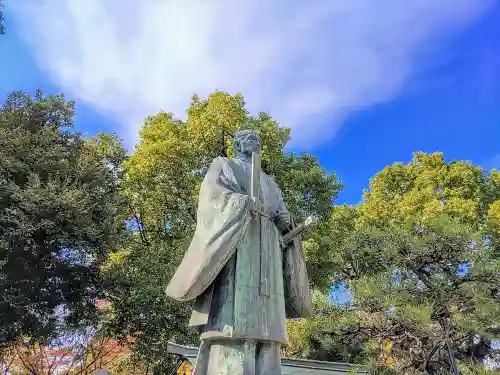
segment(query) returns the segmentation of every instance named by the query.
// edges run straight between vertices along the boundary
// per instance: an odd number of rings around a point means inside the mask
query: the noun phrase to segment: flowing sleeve
[[[291,244],[284,249],[283,256],[283,275],[285,300],[286,318],[302,318],[311,317],[313,313],[312,299],[303,249],[300,236],[293,240]],[[278,212],[283,212],[287,211],[280,190],[279,192],[279,203]],[[292,216],[291,228],[294,228],[296,224]]]
[[[233,168],[227,159],[219,157],[213,161],[201,185],[198,205],[196,230],[188,250],[166,289],[166,294],[172,298],[181,301],[191,300],[202,294],[211,284],[234,252],[239,241],[247,229],[250,217],[249,210],[249,197],[243,190],[236,180]]]
[[[309,285],[309,281],[307,271],[303,250],[301,242],[301,238],[295,238],[292,243],[284,250],[283,257],[283,263],[284,289],[286,314],[287,318],[302,318],[311,317],[313,313],[312,297]]]

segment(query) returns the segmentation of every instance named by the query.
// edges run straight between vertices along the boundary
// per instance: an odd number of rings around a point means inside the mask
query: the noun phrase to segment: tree
[[[123,226],[115,220],[120,204],[118,192],[120,172],[118,166],[125,154],[115,136],[101,134],[87,141],[71,130],[74,124],[74,105],[62,96],[46,95],[38,91],[34,97],[21,92],[16,92],[8,96],[0,111],[0,235],[0,317],[0,345],[10,344],[27,335],[39,341],[54,335],[61,324],[85,324],[97,317],[93,303],[103,292],[103,284],[99,268],[107,258],[108,250],[114,247]]]
[[[331,302],[326,295],[317,291],[313,293],[313,300],[315,311],[315,317],[304,319],[293,319],[287,321],[290,345],[283,350],[283,356],[291,358],[299,358],[320,360],[324,361],[345,362],[355,364],[361,364],[368,358],[366,349],[363,340],[358,340],[358,337],[353,336],[352,332],[357,316],[356,312],[344,306],[339,306]]]
[[[147,374],[139,368],[135,369],[130,364],[132,355],[127,342],[122,343],[108,337],[104,333],[90,329],[65,332],[49,344],[39,343],[27,339],[18,341],[7,348],[0,359],[0,369],[3,373],[10,374],[16,373],[25,374],[27,370],[31,375],[56,375],[60,374],[71,375],[90,375],[97,369],[112,369],[115,373],[138,374]]]
[[[334,208],[330,222],[331,233],[329,240],[334,283],[345,283],[353,292],[353,305],[356,309],[355,340],[363,342],[368,351],[389,344],[393,369],[398,373],[425,371],[432,374],[440,374],[461,367],[464,372],[469,371],[464,366],[472,368],[489,354],[484,349],[489,338],[495,337],[495,329],[500,319],[500,257],[498,237],[500,197],[500,172],[494,170],[488,173],[468,162],[459,161],[445,162],[442,153],[429,154],[417,153],[409,164],[398,163],[386,168],[371,180],[369,191],[365,192],[363,202],[356,207],[338,206]],[[377,361],[380,350],[371,353],[373,360]]]
[[[110,282],[115,288],[110,298],[116,315],[112,323],[117,331],[137,338],[136,349],[144,360],[154,364],[153,373],[165,373],[167,368],[175,364],[165,354],[167,341],[197,344],[197,333],[186,328],[191,309],[191,305],[178,303],[167,298],[164,293],[164,289],[188,246],[195,226],[198,191],[205,172],[213,158],[225,153],[231,154],[230,139],[223,139],[223,131],[233,132],[243,125],[253,128],[260,134],[263,143],[262,166],[280,185],[290,209],[300,220],[311,214],[324,218],[328,218],[333,200],[342,186],[334,174],[327,174],[312,155],[287,153],[282,150],[290,138],[290,129],[281,126],[267,114],[248,115],[242,95],[232,96],[223,92],[214,92],[205,101],[194,95],[185,122],[176,118],[170,113],[161,113],[147,119],[140,133],[140,142],[133,153],[123,165],[125,174],[123,192],[129,205],[128,219],[130,230],[127,242],[121,250],[115,253],[106,268]],[[324,276],[311,273],[312,282],[317,285],[325,284]],[[310,254],[309,259],[317,259],[314,254]]]

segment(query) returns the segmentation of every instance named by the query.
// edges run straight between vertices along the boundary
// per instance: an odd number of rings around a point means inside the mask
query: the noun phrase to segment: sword
[[[310,226],[317,220],[310,216],[305,219],[306,220],[297,226],[289,232],[281,237],[281,246],[284,247],[288,246],[295,238],[299,236],[310,228]]]

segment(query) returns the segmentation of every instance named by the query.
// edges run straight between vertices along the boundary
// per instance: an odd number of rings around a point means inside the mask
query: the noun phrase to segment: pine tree
[[[342,309],[340,318],[337,313],[331,318],[330,335],[346,345],[361,344],[365,358],[357,357],[363,361],[370,360],[373,367],[397,373],[427,372],[433,374],[452,372],[461,367],[464,373],[485,361],[491,351],[488,346],[492,338],[498,337],[497,327],[500,321],[500,251],[499,242],[500,172],[492,171],[488,173],[468,162],[454,161],[446,163],[441,153],[432,154],[416,153],[412,162],[406,164],[398,163],[386,168],[371,180],[369,190],[365,192],[363,202],[356,206],[336,206],[333,210],[328,229],[323,235],[311,238],[310,247],[329,247],[328,256],[323,258],[325,267],[334,274],[333,285],[346,285],[353,296],[351,305]]]

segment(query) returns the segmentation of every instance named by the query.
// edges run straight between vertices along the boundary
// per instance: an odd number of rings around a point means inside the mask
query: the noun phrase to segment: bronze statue
[[[239,130],[233,137],[234,158],[219,157],[213,160],[201,186],[197,216],[197,224],[193,239],[179,267],[166,289],[167,295],[179,301],[197,300],[191,318],[190,325],[198,328],[201,334],[201,343],[194,375],[281,375],[280,346],[288,343],[286,319],[312,316],[312,305],[308,279],[299,234],[310,224],[311,219],[297,227],[285,206],[279,186],[260,169],[260,138],[250,130]]]

